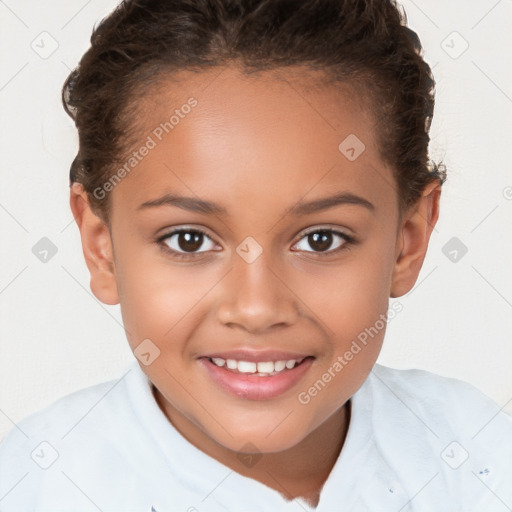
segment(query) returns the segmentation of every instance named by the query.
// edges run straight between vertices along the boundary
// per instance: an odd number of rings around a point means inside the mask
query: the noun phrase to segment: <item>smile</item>
[[[298,360],[294,359],[273,361],[259,362],[243,361],[232,359],[215,358],[210,359],[213,363],[219,367],[224,367],[230,371],[249,374],[255,374],[259,376],[274,376],[284,371],[292,369],[303,361],[305,358]]]
[[[198,359],[211,381],[224,391],[235,397],[252,400],[262,400],[271,399],[290,391],[297,386],[307,373],[315,359],[312,355],[298,359],[280,359],[273,361],[250,361],[216,357],[202,357]]]

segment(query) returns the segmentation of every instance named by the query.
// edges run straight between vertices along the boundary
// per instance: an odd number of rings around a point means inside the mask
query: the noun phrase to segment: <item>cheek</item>
[[[117,262],[118,274],[118,286],[122,316],[130,346],[133,350],[142,340],[148,338],[154,341],[161,348],[177,350],[181,336],[176,335],[193,316],[194,309],[210,286],[208,282],[212,281],[204,272],[196,271],[190,268],[167,264],[153,256],[148,259],[134,257]],[[165,342],[172,339],[173,343]]]
[[[349,252],[344,260],[338,265],[320,267],[315,270],[314,274],[303,272],[293,289],[296,294],[311,311],[313,316],[325,327],[326,333],[334,339],[346,340],[358,334],[361,330],[374,324],[381,314],[387,312],[393,263],[393,244],[375,241],[363,248]]]
[[[349,264],[339,267],[336,273],[329,274],[329,279],[318,280],[313,292],[309,289],[308,303],[322,322],[330,339],[329,345],[324,347],[325,357],[320,360],[315,376],[301,389],[298,399],[304,413],[313,414],[315,424],[319,424],[360,388],[376,361],[380,352],[386,329],[386,315],[388,308],[390,265],[390,259],[372,257],[373,252],[361,254]]]

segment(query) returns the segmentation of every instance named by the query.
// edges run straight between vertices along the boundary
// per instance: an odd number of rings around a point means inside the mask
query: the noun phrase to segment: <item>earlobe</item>
[[[70,206],[75,220],[80,231],[83,252],[91,277],[90,284],[91,290],[98,300],[109,305],[119,304],[119,299],[115,273],[113,248],[109,228],[102,219],[92,211],[89,200],[83,186],[79,183],[73,183],[70,188]]]
[[[398,297],[404,295],[412,289],[417,279],[425,257],[431,234],[439,217],[439,206],[441,191],[441,184],[436,182],[428,185],[419,199],[405,214],[401,222],[400,231],[397,238],[397,244],[396,259],[393,271],[390,294],[391,297]]]

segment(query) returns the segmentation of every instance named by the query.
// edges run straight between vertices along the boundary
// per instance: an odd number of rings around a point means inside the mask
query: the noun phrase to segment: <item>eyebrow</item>
[[[137,209],[138,210],[149,208],[164,206],[174,206],[185,210],[205,214],[227,214],[227,210],[219,205],[215,203],[197,198],[180,196],[169,193],[159,198],[142,203]]]
[[[287,213],[298,216],[319,212],[339,205],[359,205],[373,212],[375,211],[375,206],[370,201],[352,193],[347,192],[343,192],[335,195],[319,199],[309,202],[299,202],[289,209],[288,208]]]
[[[336,206],[345,204],[362,206],[372,212],[375,212],[375,206],[367,200],[357,195],[347,192],[343,192],[335,195],[319,199],[309,202],[298,202],[284,213],[298,216],[302,216],[332,208]],[[197,198],[180,196],[170,193],[159,198],[142,203],[136,210],[140,210],[164,206],[174,206],[189,211],[204,214],[227,215],[227,210],[223,207],[215,203],[205,200]]]

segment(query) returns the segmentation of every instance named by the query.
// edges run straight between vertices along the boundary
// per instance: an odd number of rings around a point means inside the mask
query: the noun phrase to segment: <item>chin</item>
[[[222,439],[214,438],[216,442],[228,449],[236,452],[245,453],[275,453],[284,451],[292,448],[298,444],[307,436],[305,432],[303,436],[296,432],[291,435],[286,430],[278,434],[276,433],[268,434],[272,430],[244,432],[245,433],[234,432],[231,430],[232,437],[223,433]]]

